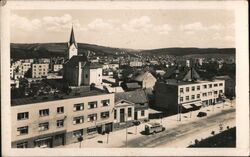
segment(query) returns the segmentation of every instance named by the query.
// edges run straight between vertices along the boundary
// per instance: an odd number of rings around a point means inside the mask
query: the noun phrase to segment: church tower
[[[77,55],[78,55],[78,52],[77,43],[76,43],[74,34],[73,25],[71,31],[70,39],[68,43],[68,58],[69,60],[72,56]]]

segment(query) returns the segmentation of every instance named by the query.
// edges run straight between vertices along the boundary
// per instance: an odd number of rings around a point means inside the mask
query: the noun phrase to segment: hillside
[[[108,47],[96,45],[92,44],[78,43],[78,50],[80,54],[84,54],[85,53],[89,50],[94,52],[98,55],[102,56],[103,55],[112,55],[112,56],[116,55],[120,56],[121,55],[133,55],[140,52],[141,54],[146,55],[165,55],[165,54],[178,56],[199,55],[203,56],[204,55],[235,55],[235,49],[233,48],[221,49],[210,48],[206,49],[192,48],[165,48],[161,49],[143,50],[138,50],[119,48]],[[57,56],[61,57],[66,56],[67,50],[67,43],[44,43],[22,44],[18,44],[12,43],[11,46],[11,58],[17,59],[22,58],[42,58],[57,57]]]
[[[141,51],[141,53],[148,55],[163,55],[165,54],[177,56],[181,56],[204,55],[204,54],[209,55],[235,55],[235,48],[223,48],[219,49],[215,48],[161,48],[163,49],[145,50]]]

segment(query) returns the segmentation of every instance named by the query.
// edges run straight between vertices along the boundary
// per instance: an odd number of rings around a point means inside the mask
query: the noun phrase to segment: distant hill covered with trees
[[[147,50],[139,50],[120,48],[116,48],[96,45],[92,44],[78,43],[78,50],[80,54],[84,54],[88,51],[96,52],[95,53],[100,56],[105,55],[132,55],[132,56],[138,53],[142,54],[143,55],[164,55],[168,54],[169,55],[180,56],[197,55],[195,56],[213,55],[217,56],[224,55],[230,55],[235,56],[235,48],[224,48],[220,49],[214,48],[167,48]],[[67,43],[41,43],[23,44],[11,43],[11,58],[15,59],[28,58],[41,58],[58,57],[62,57],[66,56],[67,52]]]

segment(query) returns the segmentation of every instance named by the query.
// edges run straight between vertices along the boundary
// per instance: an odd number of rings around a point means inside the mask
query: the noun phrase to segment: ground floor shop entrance
[[[34,145],[35,147],[46,148],[52,148],[52,143],[53,141],[52,137],[44,137],[46,138],[42,138],[35,140]]]

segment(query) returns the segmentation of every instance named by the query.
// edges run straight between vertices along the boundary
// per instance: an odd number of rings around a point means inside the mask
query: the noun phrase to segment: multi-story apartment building
[[[220,101],[224,94],[225,88],[225,82],[224,80],[202,81],[195,81],[193,82],[189,81],[183,82],[185,81],[168,80],[163,81],[165,82],[157,82],[155,85],[155,103],[156,107],[158,107],[164,110],[178,111],[178,106],[184,110],[188,110],[202,106],[212,105]]]
[[[22,73],[24,76],[25,74],[31,67],[31,63],[29,62],[25,62],[21,63],[21,64],[18,69],[19,73]]]
[[[114,94],[109,94],[94,90],[91,90],[80,93],[71,93],[67,95],[56,96],[37,97],[13,99],[11,102],[11,123],[12,127],[11,134],[12,148],[22,148],[26,147],[30,148],[35,147],[53,147],[61,145],[73,143],[78,141],[78,137],[82,136],[84,139],[97,134],[108,130],[112,131],[113,127],[114,115],[113,111],[114,107]]]
[[[10,79],[13,79],[14,75],[14,69],[11,65],[10,70]]]
[[[129,64],[131,67],[140,67],[144,64],[140,61],[130,61]]]
[[[35,63],[33,64],[32,65],[32,78],[40,78],[44,76],[45,77],[48,75],[49,65],[48,63]]]
[[[63,64],[53,64],[53,71],[56,72],[60,71],[63,67]]]

